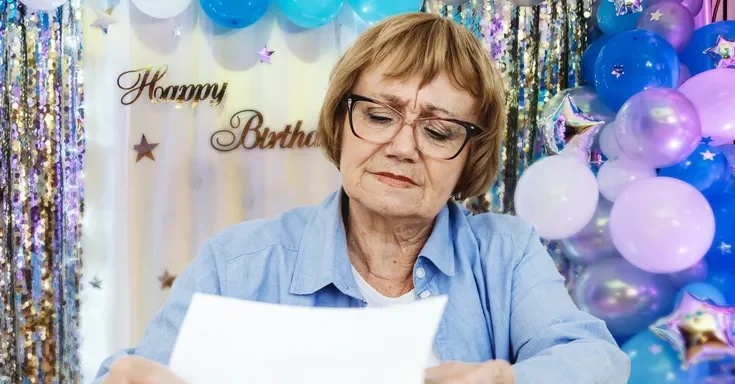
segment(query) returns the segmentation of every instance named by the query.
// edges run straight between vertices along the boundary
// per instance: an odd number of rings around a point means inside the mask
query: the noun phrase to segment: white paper
[[[444,295],[414,302],[402,306],[379,308],[324,308],[288,306],[240,300],[211,295],[195,294],[182,325],[168,367],[189,384],[233,384],[237,383],[300,384],[390,384],[422,384],[425,366],[447,299]]]

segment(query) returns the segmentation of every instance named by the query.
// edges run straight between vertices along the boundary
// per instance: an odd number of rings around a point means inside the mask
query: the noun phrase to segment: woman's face
[[[346,115],[342,135],[340,169],[346,194],[373,212],[390,217],[434,218],[450,197],[467,159],[468,145],[455,159],[447,160],[428,157],[418,150],[412,126],[404,123],[394,140],[384,144],[375,144],[356,137],[351,131],[348,117]],[[475,100],[469,93],[456,89],[445,75],[441,75],[419,90],[419,76],[402,81],[384,78],[386,66],[381,65],[370,69],[361,75],[352,92],[392,106],[406,117],[409,122],[416,118],[432,116],[450,118],[471,122],[476,120],[472,113]]]

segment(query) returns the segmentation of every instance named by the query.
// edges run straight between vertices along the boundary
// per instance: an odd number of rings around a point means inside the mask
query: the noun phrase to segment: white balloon
[[[166,19],[171,18],[181,13],[189,7],[192,1],[193,0],[132,0],[133,4],[142,12],[151,17],[161,19]]]
[[[66,2],[66,0],[20,0],[24,5],[30,9],[34,10],[49,11],[55,10]]]
[[[586,164],[580,162],[573,157],[556,155],[544,158],[531,165],[522,175],[517,184],[514,197],[515,210],[518,216],[534,226],[540,237],[549,240],[557,240],[569,237],[583,229],[593,216],[597,208],[599,193],[598,185],[594,175]]]
[[[599,170],[597,175],[600,192],[606,199],[614,202],[626,188],[635,182],[643,179],[652,178],[657,176],[656,170],[644,164],[636,162],[624,156],[616,159],[612,159],[605,162]]]
[[[602,152],[606,157],[611,159],[619,157],[622,155],[622,151],[619,146],[615,137],[615,123],[614,121],[604,126],[599,135],[599,145]]]

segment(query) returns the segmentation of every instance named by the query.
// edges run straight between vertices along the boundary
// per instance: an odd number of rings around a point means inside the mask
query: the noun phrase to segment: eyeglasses
[[[355,94],[349,94],[347,100],[350,126],[353,134],[360,139],[376,144],[383,144],[392,141],[398,134],[405,124],[412,125],[415,141],[420,152],[429,157],[440,159],[450,160],[459,155],[471,137],[480,133],[483,129],[474,124],[459,120],[434,117],[420,118],[408,121],[406,116],[389,106],[369,98]]]

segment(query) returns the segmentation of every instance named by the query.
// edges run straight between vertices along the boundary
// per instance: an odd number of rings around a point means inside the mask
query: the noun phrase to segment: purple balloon
[[[704,282],[707,278],[709,270],[706,260],[702,259],[693,266],[681,271],[673,273],[668,275],[676,289],[692,283]]]
[[[610,258],[585,268],[576,282],[572,296],[579,309],[583,310],[604,321],[612,334],[619,337],[633,335],[643,330],[654,321],[669,312],[673,305],[674,289],[666,275],[653,274],[639,269],[622,258]]]
[[[679,84],[678,82],[677,88],[683,84],[685,82],[691,78],[691,73],[688,68],[685,64],[680,62],[680,69]]]
[[[623,257],[638,268],[655,273],[671,273],[684,270],[699,262],[709,249],[713,241],[715,232],[715,221],[713,211],[705,197],[694,187],[680,180],[667,177],[657,177],[638,181],[626,189],[615,202],[610,217],[610,226],[613,242]]]
[[[686,7],[674,1],[665,1],[653,5],[645,9],[639,19],[637,29],[644,29],[656,33],[668,41],[678,52],[682,52],[691,39],[695,28],[694,18]]]
[[[735,85],[735,69],[721,68],[707,71],[697,74],[679,87],[679,91],[691,101],[697,110],[701,120],[702,136],[710,137],[714,140],[713,144],[735,141]]]
[[[655,168],[668,167],[685,160],[696,148],[702,138],[702,129],[698,113],[693,103],[678,90],[663,88],[652,88],[641,91],[630,98],[623,106],[618,113],[615,126],[615,136],[623,154],[634,160],[648,165]]]

